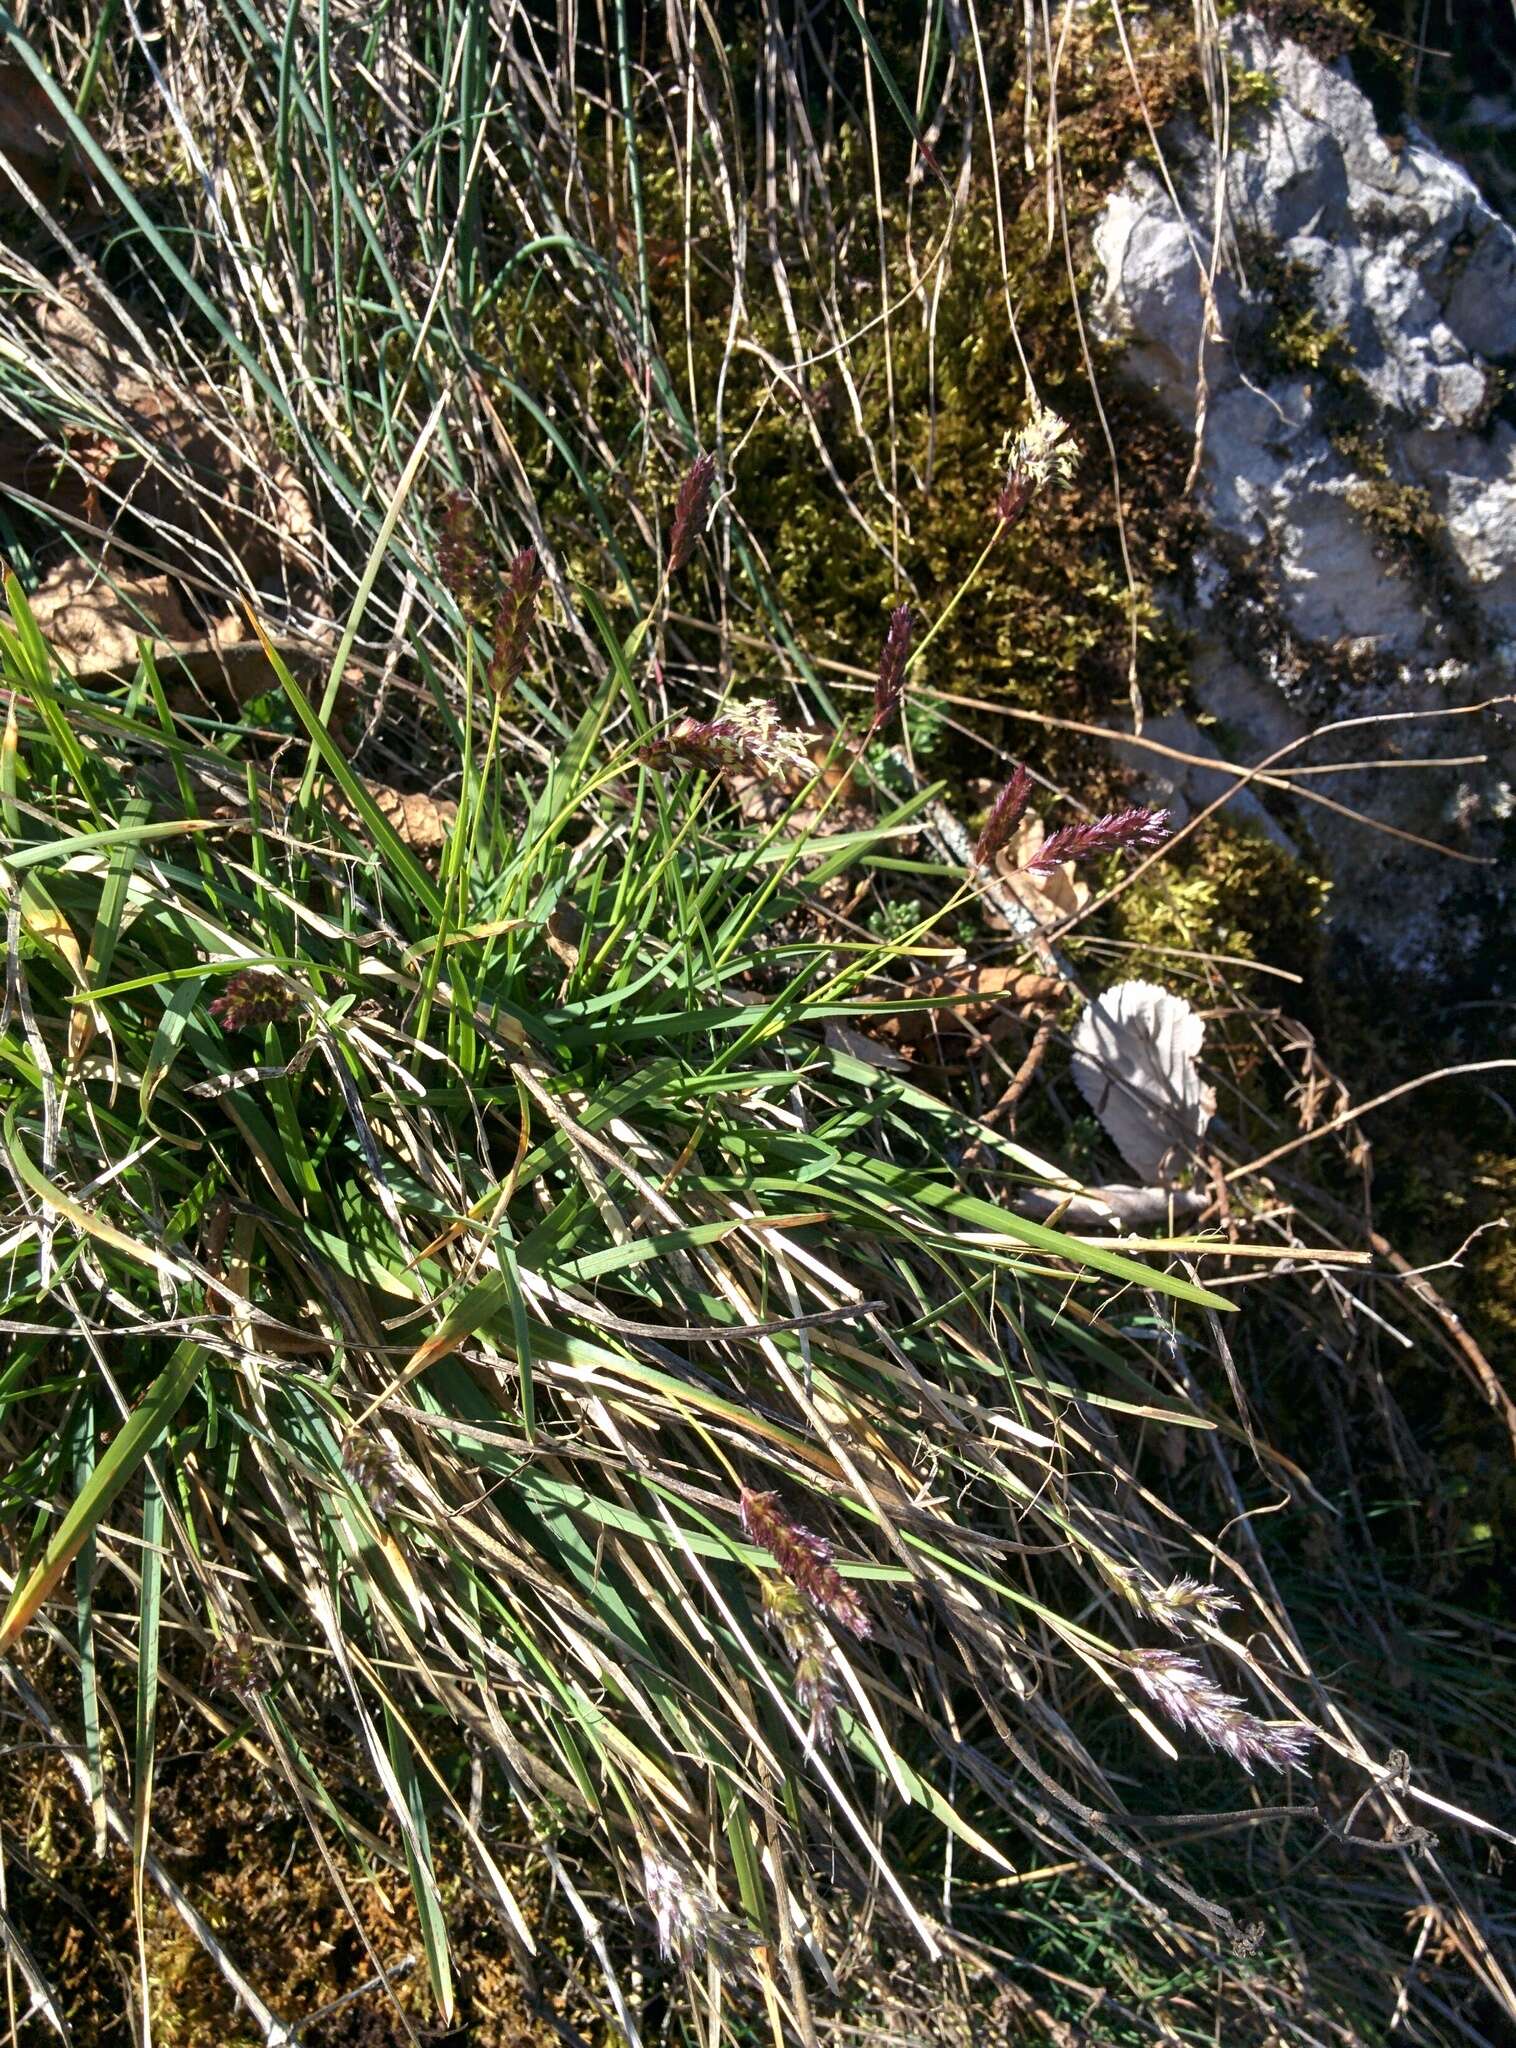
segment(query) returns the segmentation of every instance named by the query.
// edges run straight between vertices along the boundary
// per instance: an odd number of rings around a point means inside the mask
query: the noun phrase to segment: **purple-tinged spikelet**
[[[1255,1762],[1281,1770],[1303,1763],[1313,1732],[1304,1723],[1273,1725],[1250,1713],[1241,1701],[1221,1691],[1195,1659],[1168,1649],[1139,1649],[1128,1653],[1128,1662],[1142,1691],[1177,1725],[1230,1756],[1251,1775]]]
[[[535,548],[530,545],[517,553],[509,564],[495,620],[492,655],[488,675],[489,685],[496,695],[504,698],[518,681],[527,664],[545,574]]]
[[[209,1005],[210,1014],[225,1031],[249,1031],[289,1020],[299,1008],[299,996],[287,984],[269,975],[252,970],[231,975],[222,991]]]
[[[1018,763],[1004,787],[994,801],[974,849],[974,865],[988,866],[1008,843],[1025,814],[1030,801],[1033,786],[1029,771]]]
[[[836,1568],[829,1542],[785,1516],[775,1494],[742,1488],[739,1503],[743,1528],[750,1541],[767,1549],[784,1576],[810,1599],[814,1605],[861,1639],[870,1633],[869,1617]]]
[[[477,508],[471,498],[461,490],[450,493],[443,507],[437,550],[439,572],[467,624],[481,623],[488,611],[493,581],[488,549],[480,537]]]
[[[794,1668],[796,1699],[807,1715],[807,1732],[810,1740],[821,1750],[831,1747],[838,1695],[835,1673],[838,1652],[805,1594],[787,1578],[771,1572],[760,1575],[764,1616],[779,1637]]]
[[[676,500],[670,533],[668,570],[671,576],[678,573],[689,561],[706,523],[712,486],[716,472],[715,457],[702,453],[694,461],[683,479]]]
[[[401,1484],[400,1468],[391,1450],[376,1436],[349,1436],[343,1447],[342,1467],[347,1478],[364,1497],[377,1520],[384,1521],[393,1505]]]
[[[229,1691],[248,1697],[266,1688],[269,1676],[264,1656],[252,1636],[239,1631],[228,1631],[218,1640],[210,1655],[207,1678],[212,1689]]]
[[[903,699],[907,667],[913,636],[913,621],[909,607],[903,603],[892,610],[881,652],[875,691],[875,709],[870,728],[871,735],[883,729],[894,716]]]
[[[1135,851],[1153,852],[1163,845],[1170,834],[1169,811],[1136,805],[1130,809],[1062,828],[1047,838],[1034,856],[1027,862],[1024,871],[1031,874],[1050,874],[1066,862],[1075,862],[1125,848]]]

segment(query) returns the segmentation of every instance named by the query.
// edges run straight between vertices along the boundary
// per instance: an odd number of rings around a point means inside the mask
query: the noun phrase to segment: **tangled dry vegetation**
[[[1207,7],[1131,22],[1116,9],[607,10],[592,21],[518,6],[70,0],[2,16],[0,403],[6,454],[4,1155],[2,1913],[11,2029],[92,2041],[955,2041],[1498,2042],[1509,2027],[1512,1638],[1483,1578],[1516,1446],[1516,1413],[1473,1329],[1373,1223],[1369,1115],[1295,1013],[1315,885],[1219,822],[1167,850],[1091,736],[1183,684],[1151,587],[1184,549],[1186,447],[1107,381],[1075,315],[1099,193],[1178,108],[1205,109]],[[1159,1137],[1142,1186],[1109,1108],[1140,1018]],[[1135,968],[1164,988],[1100,998]]]

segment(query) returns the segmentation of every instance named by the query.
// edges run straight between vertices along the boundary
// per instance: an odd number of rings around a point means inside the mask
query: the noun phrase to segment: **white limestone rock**
[[[1487,204],[1466,172],[1419,135],[1392,145],[1344,65],[1328,66],[1246,17],[1229,29],[1233,58],[1271,81],[1272,103],[1241,121],[1225,171],[1223,270],[1208,335],[1203,279],[1215,221],[1216,171],[1212,141],[1191,129],[1164,138],[1183,213],[1154,171],[1133,165],[1107,204],[1094,236],[1102,277],[1093,312],[1097,332],[1122,346],[1122,367],[1189,429],[1205,394],[1200,488],[1213,539],[1211,573],[1169,596],[1195,637],[1194,701],[1237,734],[1293,729],[1306,735],[1333,719],[1483,700],[1516,686],[1516,430],[1494,414],[1516,359],[1516,232]],[[1336,917],[1401,969],[1433,964],[1458,921],[1448,907],[1473,872],[1374,847],[1315,808],[1301,815],[1338,882]],[[1514,725],[1495,717],[1479,733],[1493,755],[1484,778],[1433,772],[1333,779],[1316,787],[1396,825],[1472,849],[1499,821],[1495,794],[1512,775]],[[1319,336],[1333,338],[1336,369],[1271,358],[1264,336],[1282,277]],[[1471,753],[1473,719],[1385,729],[1406,754]],[[1394,546],[1371,516],[1388,483],[1430,514],[1431,540],[1410,531]],[[1314,744],[1310,760],[1341,760],[1366,750],[1362,731],[1338,748]],[[1392,909],[1363,880],[1392,871],[1404,888]],[[1362,467],[1362,447],[1376,443],[1390,466],[1389,480]],[[1361,432],[1343,434],[1345,384]]]

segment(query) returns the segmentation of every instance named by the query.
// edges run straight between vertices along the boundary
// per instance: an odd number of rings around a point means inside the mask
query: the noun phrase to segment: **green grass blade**
[[[189,1339],[178,1345],[167,1366],[121,1426],[64,1515],[37,1564],[15,1590],[0,1622],[0,1656],[11,1648],[91,1535],[96,1531],[118,1495],[164,1435],[199,1376],[204,1364],[203,1347]]]

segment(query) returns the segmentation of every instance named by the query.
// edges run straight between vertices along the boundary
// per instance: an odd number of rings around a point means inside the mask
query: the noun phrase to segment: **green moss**
[[[1277,245],[1252,235],[1241,239],[1242,272],[1250,289],[1251,315],[1237,336],[1237,353],[1244,368],[1261,381],[1310,374],[1324,380],[1329,386],[1329,409],[1345,428],[1349,415],[1367,417],[1369,410],[1347,332],[1325,320],[1317,303],[1315,278],[1305,265],[1281,255]]]
[[[1480,652],[1488,631],[1476,604],[1469,597],[1445,521],[1429,489],[1396,474],[1393,446],[1386,434],[1360,428],[1331,434],[1334,448],[1363,472],[1347,488],[1347,501],[1374,538],[1379,556],[1417,590],[1430,615],[1444,622],[1452,649],[1468,659]]]
[[[843,278],[825,246],[819,200],[807,221],[787,213],[773,226],[806,361],[786,376],[797,352],[773,277],[768,220],[755,211],[744,308],[746,348],[727,354],[731,263],[718,194],[695,183],[688,328],[683,265],[660,254],[683,249],[685,184],[661,135],[650,125],[640,143],[652,324],[685,402],[692,383],[706,434],[719,380],[734,507],[807,654],[869,670],[891,605],[908,598],[924,620],[940,616],[993,531],[1001,439],[1026,421],[1029,396],[1001,296],[991,284],[1003,269],[992,191],[980,175],[955,226],[940,290],[922,268],[944,225],[943,195],[928,183],[909,193],[906,155],[883,164],[891,320],[885,334],[873,236],[850,247]],[[1096,356],[1100,395],[1120,461],[1120,495],[1082,355],[1061,236],[1049,232],[1045,170],[1024,170],[1016,36],[1006,33],[992,48],[1009,299],[1040,397],[1068,420],[1085,454],[1074,485],[1050,494],[1000,543],[917,672],[920,687],[1103,723],[1126,711],[1134,613],[1140,684],[1150,707],[1175,702],[1184,685],[1184,651],[1151,592],[1178,571],[1195,536],[1195,514],[1183,491],[1191,440]],[[537,333],[526,275],[503,293],[485,350],[529,390],[571,389],[564,416],[592,410],[612,462],[590,479],[640,576],[652,585],[645,545],[626,518],[628,497],[667,506],[672,480],[649,462],[645,414],[634,382],[598,349],[576,350],[556,322]],[[1113,30],[1083,16],[1070,31],[1060,75],[1060,152],[1075,271],[1082,291],[1091,280],[1093,222],[1128,162],[1148,149],[1146,120]],[[1200,94],[1188,10],[1163,8],[1141,28],[1141,86],[1159,127]],[[587,562],[597,546],[580,493],[530,418],[511,420],[555,539],[573,561],[578,528]],[[843,122],[825,175],[835,222],[873,217],[873,168],[863,132]],[[1038,739],[1037,761],[1094,801],[1114,791],[1119,776],[1098,744],[1056,731]],[[772,694],[777,682],[763,648],[736,646],[737,684]],[[933,769],[966,779],[994,765],[961,740],[939,746]],[[638,299],[636,251],[608,225],[603,254],[619,270],[629,305]],[[958,710],[954,716],[1005,742],[1004,717]],[[715,616],[714,593],[701,594],[694,570],[683,610]],[[826,341],[839,314],[849,338],[845,370]],[[893,477],[900,501],[897,531],[883,489]],[[585,126],[586,156],[597,148],[597,128]]]
[[[1393,475],[1386,440],[1382,432],[1368,425],[1336,426],[1329,431],[1329,437],[1338,454],[1365,479],[1390,479]]]
[[[1442,522],[1429,492],[1423,487],[1381,475],[1355,482],[1348,487],[1348,502],[1372,532],[1399,553],[1430,544],[1442,533]]]
[[[1112,932],[1135,950],[1122,966],[1126,974],[1172,980],[1185,966],[1175,955],[1197,952],[1308,969],[1320,952],[1319,920],[1330,885],[1267,838],[1213,823],[1190,844],[1190,851],[1151,870],[1143,880],[1121,893],[1112,908]]]
[[[1227,56],[1229,94],[1232,114],[1236,117],[1266,112],[1276,104],[1279,97],[1277,81],[1270,72],[1246,68],[1236,57]]]
[[[1313,305],[1292,311],[1281,304],[1268,328],[1268,348],[1275,365],[1287,371],[1318,370],[1329,361],[1334,351],[1342,352],[1351,347],[1342,331],[1326,325]]]

